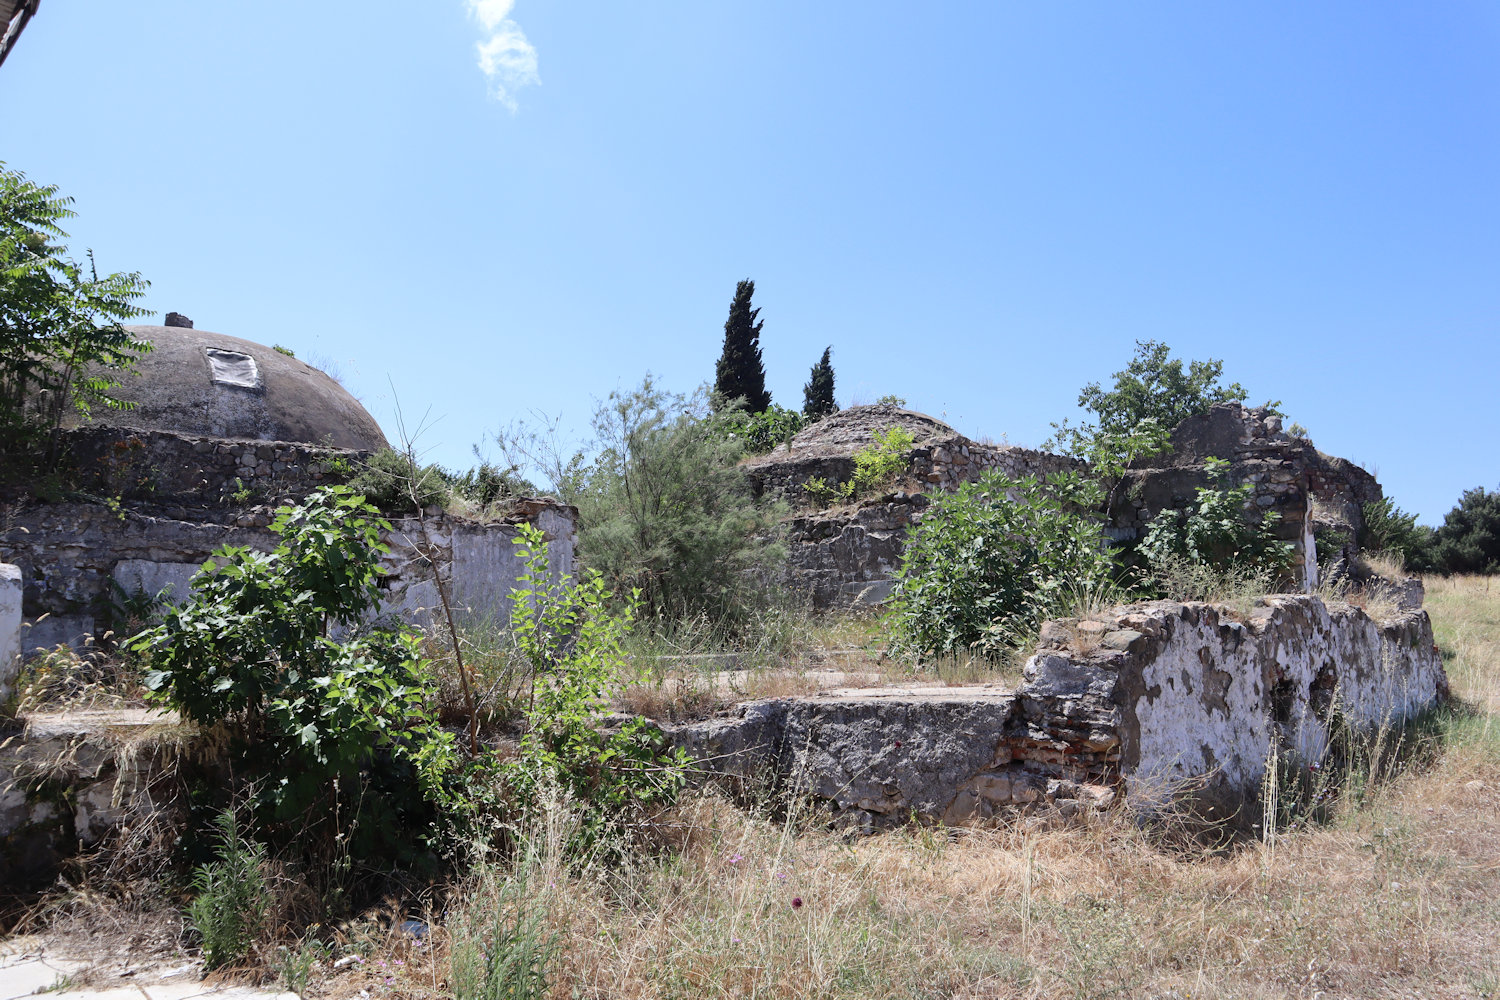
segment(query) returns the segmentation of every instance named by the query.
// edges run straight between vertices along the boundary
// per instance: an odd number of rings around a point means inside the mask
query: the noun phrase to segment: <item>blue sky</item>
[[[147,305],[187,313],[199,327],[284,346],[331,363],[392,435],[394,389],[431,460],[461,467],[496,428],[538,409],[583,432],[595,398],[652,374],[683,392],[711,377],[735,281],[755,279],[769,383],[777,402],[798,407],[810,365],[832,343],[841,404],[895,393],[969,434],[1035,445],[1076,408],[1078,388],[1124,366],[1138,338],[1164,339],[1181,357],[1217,357],[1257,402],[1276,397],[1324,450],[1366,464],[1401,506],[1436,524],[1467,487],[1500,485],[1495,393],[1500,346],[1500,7],[1490,3],[1144,4],[565,3],[509,0],[296,4],[51,0],[0,71],[0,160],[77,198],[73,249],[93,247],[103,268],[139,270],[153,282]]]

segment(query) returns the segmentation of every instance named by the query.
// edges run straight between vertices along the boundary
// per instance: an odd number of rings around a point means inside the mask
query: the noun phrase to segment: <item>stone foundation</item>
[[[813,698],[775,699],[744,704],[717,718],[673,729],[672,736],[711,774],[743,791],[748,786],[826,807],[838,823],[869,829],[907,821],[970,825],[1050,804],[1066,815],[1110,804],[1119,795],[1144,814],[1189,794],[1231,824],[1249,826],[1271,749],[1310,765],[1323,760],[1337,715],[1358,728],[1397,726],[1446,699],[1447,684],[1425,611],[1408,610],[1376,623],[1360,609],[1300,594],[1267,597],[1243,620],[1211,604],[1156,602],[1124,608],[1099,619],[1050,622],[1016,692],[974,687],[854,690]]]

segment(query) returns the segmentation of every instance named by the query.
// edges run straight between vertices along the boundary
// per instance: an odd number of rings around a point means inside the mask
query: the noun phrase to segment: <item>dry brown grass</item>
[[[559,946],[549,968],[553,997],[695,998],[988,997],[1488,997],[1500,991],[1500,725],[1500,586],[1463,579],[1429,582],[1429,599],[1457,697],[1476,710],[1444,722],[1445,746],[1434,764],[1402,775],[1338,811],[1333,821],[1278,838],[1274,848],[1255,842],[1217,853],[1183,851],[1116,812],[1081,828],[1026,827],[968,832],[909,829],[851,841],[818,829],[800,831],[743,813],[709,796],[680,806],[674,849],[658,859],[571,872],[552,863],[527,896]],[[443,994],[443,963],[413,966],[386,989],[411,995]]]

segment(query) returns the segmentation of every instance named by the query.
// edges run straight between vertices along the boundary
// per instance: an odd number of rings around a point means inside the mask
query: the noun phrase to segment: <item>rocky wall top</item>
[[[65,432],[65,449],[82,489],[100,495],[164,505],[206,507],[299,500],[321,486],[344,482],[371,453],[288,442],[230,439],[186,435],[169,432],[90,425]]]
[[[806,506],[804,487],[811,478],[820,477],[831,484],[848,481],[854,474],[854,453],[877,444],[876,435],[898,426],[910,432],[915,440],[908,453],[910,485],[925,489],[952,490],[992,469],[1016,478],[1084,467],[1084,462],[1017,446],[977,444],[936,418],[888,404],[850,407],[809,426],[774,451],[747,459],[743,465],[758,495],[769,495],[798,506]]]

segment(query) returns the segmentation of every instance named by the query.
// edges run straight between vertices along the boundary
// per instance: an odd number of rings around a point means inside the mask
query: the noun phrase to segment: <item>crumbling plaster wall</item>
[[[16,564],[23,573],[23,653],[62,644],[75,645],[110,628],[114,583],[128,595],[139,592],[153,597],[165,586],[178,596],[186,592],[187,581],[220,546],[232,545],[267,551],[278,541],[267,527],[275,512],[269,507],[239,508],[241,525],[178,520],[128,508],[86,503],[57,503],[7,508],[0,536],[0,557]],[[549,541],[550,566],[555,573],[572,573],[576,513],[571,507],[545,500],[516,501],[505,520],[484,524],[430,510],[421,518],[397,519],[382,537],[391,550],[381,561],[387,573],[380,584],[387,595],[382,611],[426,625],[440,605],[427,559],[430,554],[441,568],[457,613],[481,618],[508,615],[508,596],[521,568],[514,543],[519,522],[537,523]]]
[[[1399,725],[1447,697],[1447,683],[1425,610],[1400,610],[1378,623],[1358,608],[1308,595],[1274,595],[1261,600],[1242,621],[1221,607],[1199,603],[1151,602],[1096,620],[1053,622],[1044,627],[1038,652],[1026,665],[1021,696],[1049,698],[1067,714],[1090,717],[1119,733],[1121,771],[1133,800],[1143,804],[1190,789],[1231,806],[1257,796],[1268,752],[1274,747],[1315,763],[1323,757],[1336,713],[1359,726]]]
[[[22,579],[20,567],[0,561],[0,703],[5,702],[13,692],[21,653]]]

